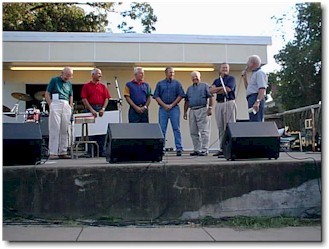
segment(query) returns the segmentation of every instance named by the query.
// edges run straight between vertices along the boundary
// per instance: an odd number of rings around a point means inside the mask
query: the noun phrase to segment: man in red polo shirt
[[[102,70],[96,68],[91,71],[92,80],[89,82],[83,85],[82,89],[81,94],[82,101],[85,107],[87,112],[91,112],[96,119],[97,116],[102,117],[105,111],[111,96],[107,88],[100,80],[102,76]],[[101,156],[105,156],[105,147],[104,149],[105,136],[106,134],[103,135],[93,136],[89,138],[98,142],[100,151],[99,151]]]

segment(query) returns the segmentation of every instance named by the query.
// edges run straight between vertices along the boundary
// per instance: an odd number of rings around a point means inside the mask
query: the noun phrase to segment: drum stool
[[[88,127],[88,123],[95,123],[95,117],[91,116],[82,116],[80,117],[75,117],[75,123],[77,124],[81,124],[82,126],[81,136],[81,140],[75,142],[75,149],[76,155],[78,152],[78,148],[80,144],[84,144],[86,149],[86,147],[89,143],[91,146],[91,156],[94,157],[94,146],[96,146],[97,157],[99,157],[99,146],[97,142],[95,141],[89,141]],[[73,153],[72,156],[73,158]]]

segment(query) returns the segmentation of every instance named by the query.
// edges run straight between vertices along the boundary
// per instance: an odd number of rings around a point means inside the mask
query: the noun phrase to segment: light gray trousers
[[[222,150],[223,141],[226,129],[227,123],[232,122],[236,122],[237,109],[236,105],[235,100],[229,100],[231,101],[221,102],[223,103],[217,102],[215,109],[215,114],[217,126],[219,134],[219,150]]]
[[[207,107],[205,107],[195,110],[190,109],[189,114],[189,119],[190,135],[192,139],[194,150],[195,151],[202,152],[208,152],[209,147],[210,133],[210,116],[207,115]]]

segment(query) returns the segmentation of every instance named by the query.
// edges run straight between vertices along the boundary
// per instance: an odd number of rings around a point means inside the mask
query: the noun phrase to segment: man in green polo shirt
[[[67,155],[67,151],[69,138],[69,128],[72,110],[73,102],[73,91],[72,84],[69,80],[73,78],[73,70],[69,67],[65,67],[61,73],[61,75],[52,78],[49,83],[46,90],[45,95],[46,100],[49,106],[49,152],[50,156],[49,159],[70,159],[71,157]]]

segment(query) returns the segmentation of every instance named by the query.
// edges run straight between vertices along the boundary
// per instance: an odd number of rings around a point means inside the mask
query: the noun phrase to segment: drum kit
[[[39,101],[41,105],[42,111],[35,106],[31,108],[26,109],[26,111],[22,113],[19,112],[19,103],[20,101],[24,101],[28,102],[34,99],[28,94],[21,93],[17,92],[12,93],[11,96],[16,99],[18,100],[14,106],[10,109],[10,108],[4,105],[3,106],[3,114],[9,117],[18,117],[18,115],[24,115],[24,122],[27,123],[38,123],[40,122],[40,118],[41,116],[48,117],[48,112],[45,108],[47,103],[45,99],[45,91],[40,91],[34,94],[34,98]]]

